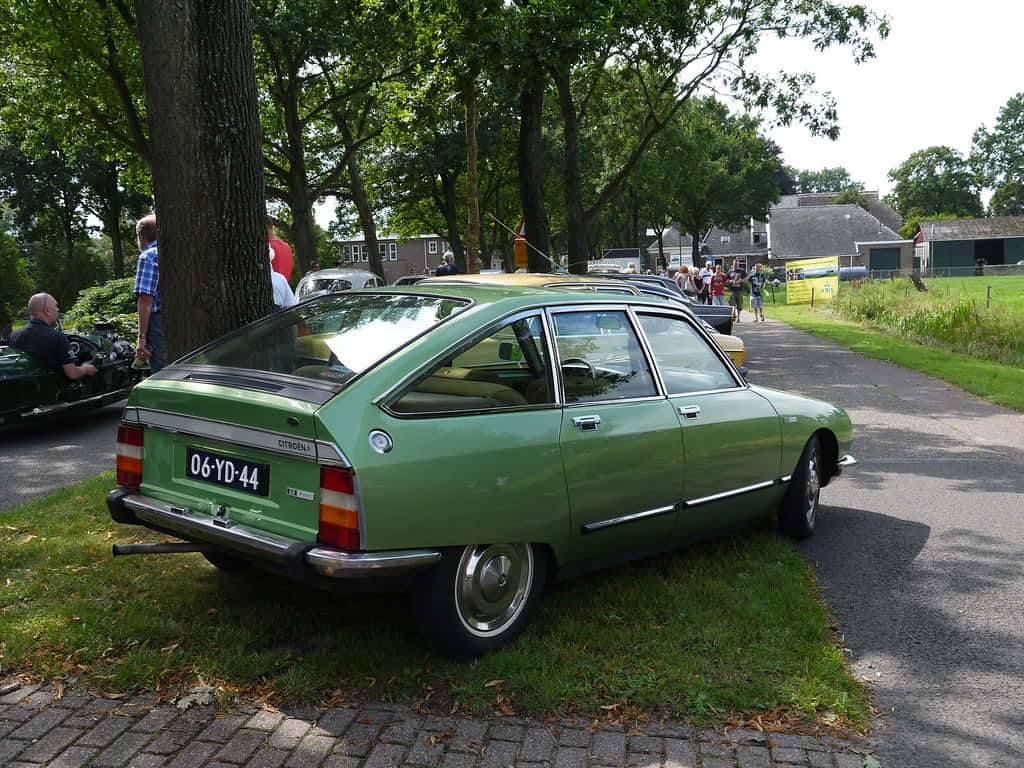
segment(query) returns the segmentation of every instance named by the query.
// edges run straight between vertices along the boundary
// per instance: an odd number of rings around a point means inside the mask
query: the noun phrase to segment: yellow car
[[[622,281],[591,276],[545,273],[489,273],[487,274],[463,274],[452,276],[431,277],[419,282],[424,285],[435,284],[496,284],[526,287],[560,288],[574,290],[589,290],[597,292],[630,295],[647,295],[633,285]],[[746,352],[744,342],[737,336],[717,333],[711,326],[704,324],[712,338],[732,360],[737,367],[744,365]]]

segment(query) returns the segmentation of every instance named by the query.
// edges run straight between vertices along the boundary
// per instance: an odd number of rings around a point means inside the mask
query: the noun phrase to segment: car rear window
[[[341,293],[328,295],[275,314],[214,342],[182,360],[182,364],[223,367],[297,376],[341,386],[409,342],[467,307],[468,300],[424,295]]]

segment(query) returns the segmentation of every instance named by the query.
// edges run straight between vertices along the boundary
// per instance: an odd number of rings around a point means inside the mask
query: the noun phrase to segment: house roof
[[[920,231],[925,241],[943,241],[989,239],[1024,237],[1024,217],[1001,217],[991,218],[944,220],[925,220],[919,222]]]
[[[872,214],[856,205],[840,205],[828,204],[819,206],[779,207],[773,210],[770,225],[770,242],[773,258],[786,258],[793,257],[808,258],[855,254],[857,242],[879,242],[902,241],[901,237]]]
[[[897,231],[903,226],[904,221],[894,209],[881,200],[877,191],[860,190],[860,194],[865,200],[867,210],[892,231]],[[829,193],[807,193],[783,196],[773,208],[773,212],[780,208],[795,208],[818,207],[832,204],[839,193],[834,191]]]

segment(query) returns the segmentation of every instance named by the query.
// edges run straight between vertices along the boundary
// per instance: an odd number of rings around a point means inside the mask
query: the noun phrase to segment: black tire
[[[427,644],[438,653],[456,658],[474,658],[499,649],[515,639],[531,620],[542,592],[546,574],[546,561],[543,553],[532,544],[487,544],[454,548],[445,552],[440,562],[418,584],[413,593],[413,612],[419,632]]]
[[[226,573],[234,573],[246,571],[253,567],[248,561],[226,553],[217,551],[202,552],[204,558],[211,564],[220,570]]]
[[[819,438],[815,435],[808,440],[793,473],[778,514],[779,530],[786,535],[796,539],[805,539],[813,534],[816,524],[821,482],[822,453]]]

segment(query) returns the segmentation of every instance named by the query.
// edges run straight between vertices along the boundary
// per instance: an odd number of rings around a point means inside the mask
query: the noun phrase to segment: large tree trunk
[[[569,271],[575,274],[584,274],[588,271],[589,251],[588,231],[590,222],[585,212],[580,171],[579,124],[571,91],[569,75],[559,73],[555,78],[559,104],[563,122],[563,175],[564,185],[568,265]]]
[[[171,360],[273,310],[265,214],[262,160],[248,0],[136,0],[149,126],[161,272],[160,281],[167,359]]]
[[[368,253],[370,269],[381,278],[385,279],[384,268],[378,246],[376,225],[373,211],[366,192],[354,139],[346,121],[338,119],[339,128],[342,132],[345,146],[352,201],[356,208]]]
[[[312,262],[318,260],[317,243],[313,207],[315,202],[309,187],[302,123],[299,114],[299,94],[301,87],[295,74],[288,78],[288,87],[282,98],[289,159],[286,177],[288,202],[292,217],[289,233],[292,239],[297,268],[293,274],[305,275]]]
[[[477,121],[477,104],[476,73],[472,72],[469,76],[465,94],[466,109],[465,132],[467,152],[466,186],[468,219],[467,226],[467,235],[466,272],[475,274],[480,272],[480,247],[481,233],[479,187],[478,148],[476,127]]]
[[[447,231],[446,238],[455,258],[456,263],[462,272],[466,272],[467,266],[465,253],[459,229],[458,214],[457,174],[445,172],[441,174],[441,211],[445,221]]]
[[[124,210],[123,199],[118,183],[120,179],[120,168],[116,162],[109,162],[106,167],[107,172],[104,177],[106,198],[103,204],[103,215],[101,219],[106,233],[111,241],[114,277],[119,279],[124,277],[124,243],[122,235],[122,215]]]
[[[534,81],[525,85],[520,95],[520,110],[521,118],[517,159],[519,180],[520,197],[525,225],[527,242],[533,247],[528,248],[529,272],[551,272],[551,265],[545,255],[550,254],[550,243],[549,224],[545,205],[542,158],[542,134],[544,87],[543,81]]]

